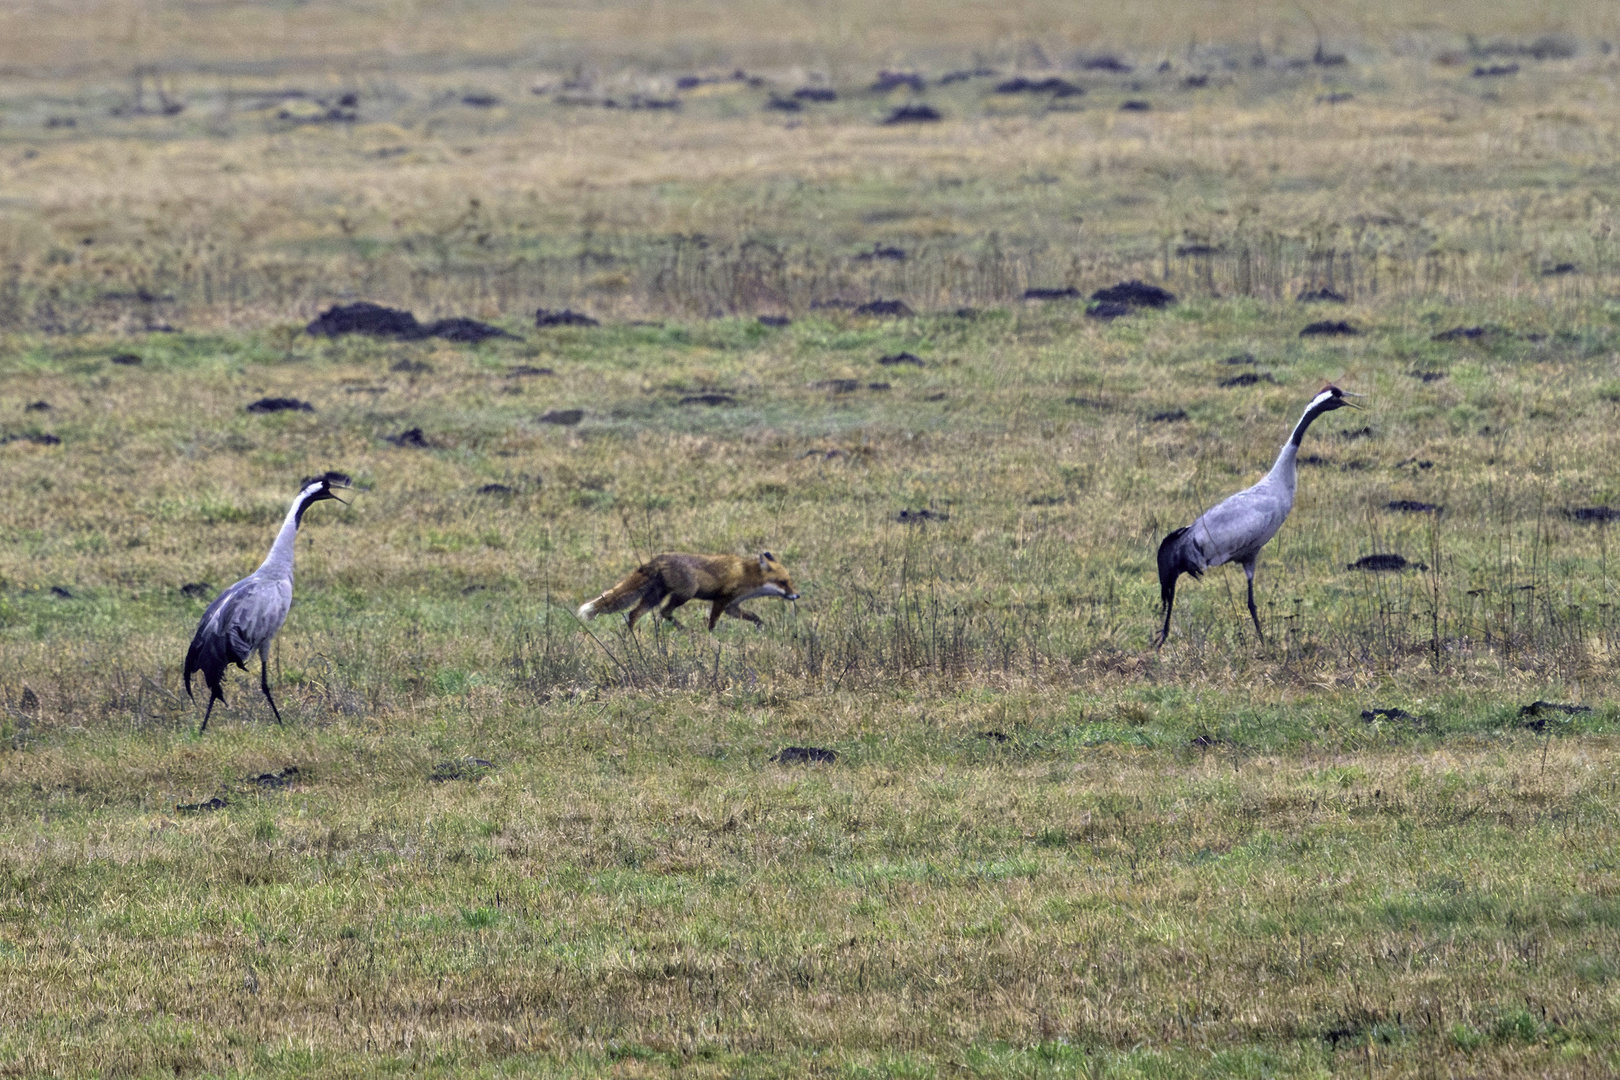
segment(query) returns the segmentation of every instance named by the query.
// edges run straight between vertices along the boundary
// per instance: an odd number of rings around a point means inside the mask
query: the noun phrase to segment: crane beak
[[[1341,390],[1342,399],[1349,398],[1361,398],[1365,395]],[[1361,406],[1357,405],[1353,402],[1344,399],[1343,404],[1349,407],[1360,410]]]

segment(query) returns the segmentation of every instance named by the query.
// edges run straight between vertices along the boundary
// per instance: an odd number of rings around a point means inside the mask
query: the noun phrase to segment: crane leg
[[[1262,645],[1266,642],[1258,617],[1257,610],[1254,598],[1253,586],[1255,566],[1252,562],[1244,565],[1247,581],[1247,605]]]
[[[284,724],[270,690],[267,677],[267,653],[261,650],[261,688],[279,725]]]
[[[1173,585],[1172,590],[1163,603],[1163,613],[1164,617],[1162,629],[1155,635],[1154,645],[1156,649],[1161,648],[1167,639],[1170,630],[1171,618],[1173,606]]]
[[[206,731],[207,726],[215,701],[222,700],[212,693],[205,712],[205,716],[199,728],[199,735]]]

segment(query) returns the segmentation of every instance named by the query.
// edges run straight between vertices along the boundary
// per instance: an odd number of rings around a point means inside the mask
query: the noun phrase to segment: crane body
[[[200,671],[211,694],[199,732],[205,731],[215,702],[224,702],[221,686],[225,669],[232,663],[246,671],[246,661],[257,651],[261,661],[261,688],[278,723],[282,721],[268,684],[267,669],[270,643],[285,621],[292,602],[293,560],[297,531],[307,507],[327,499],[342,501],[331,489],[351,487],[348,476],[330,471],[322,476],[304,479],[265,561],[251,574],[221,592],[204,612],[186,656],[183,676],[188,697],[192,695],[192,676]]]
[[[1208,568],[1234,561],[1243,566],[1247,580],[1247,604],[1258,635],[1264,640],[1254,599],[1253,582],[1259,551],[1278,533],[1293,507],[1297,481],[1297,455],[1303,435],[1315,418],[1342,407],[1355,407],[1340,388],[1329,385],[1313,398],[1280,451],[1274,465],[1259,482],[1211,507],[1191,525],[1171,532],[1160,545],[1157,556],[1164,624],[1155,637],[1155,646],[1162,646],[1169,634],[1176,579],[1183,573],[1197,579]]]

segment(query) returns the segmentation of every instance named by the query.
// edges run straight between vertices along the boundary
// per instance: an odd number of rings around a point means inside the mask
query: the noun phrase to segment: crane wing
[[[184,678],[189,690],[191,676],[199,670],[215,694],[227,664],[241,665],[276,633],[284,622],[291,604],[291,582],[284,580],[267,580],[250,576],[222,592],[205,611],[189,648],[184,669]]]
[[[1210,509],[1195,522],[1191,531],[1207,568],[1231,561],[1242,561],[1257,553],[1279,530],[1290,512],[1292,500],[1273,486],[1262,483],[1233,495]]]

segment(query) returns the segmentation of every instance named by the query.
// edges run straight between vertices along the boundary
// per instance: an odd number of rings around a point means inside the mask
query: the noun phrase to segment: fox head
[[[799,598],[799,594],[795,588],[788,572],[768,550],[759,554],[759,566],[763,579],[760,594],[778,595],[787,600],[794,601]]]

